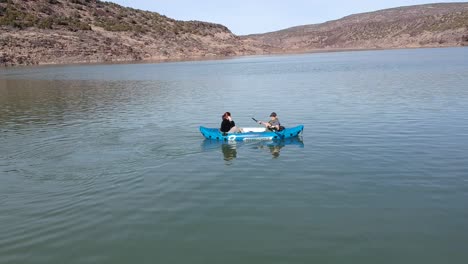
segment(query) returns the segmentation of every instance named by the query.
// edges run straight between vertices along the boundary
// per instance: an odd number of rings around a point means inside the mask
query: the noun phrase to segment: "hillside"
[[[222,25],[197,21],[178,21],[154,12],[144,11],[123,7],[113,3],[96,0],[0,0],[0,66],[43,64],[88,63],[95,62],[183,60],[207,57],[218,57],[275,53],[309,52],[327,50],[457,46],[468,45],[468,3],[453,3],[422,5],[396,8],[367,13],[353,15],[320,24],[300,26],[269,33],[244,36],[236,36],[226,27]]]
[[[0,65],[16,65],[124,61],[185,59],[209,56],[227,56],[262,53],[261,49],[253,48],[253,45],[243,46],[244,41],[230,32],[228,28],[222,25],[197,21],[178,21],[156,13],[126,8],[112,3],[93,0],[0,0]]]
[[[319,24],[300,26],[269,33],[246,36],[246,38],[253,39],[264,45],[268,45],[268,50],[276,52],[302,52],[326,49],[330,50],[337,49],[369,49],[392,48],[433,47],[468,45],[468,3],[443,3],[394,8],[374,12],[351,15],[340,19]]]

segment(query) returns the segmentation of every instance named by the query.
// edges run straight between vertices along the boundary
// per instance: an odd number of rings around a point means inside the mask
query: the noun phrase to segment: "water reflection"
[[[280,153],[281,149],[285,147],[287,145],[292,145],[297,146],[303,148],[304,144],[301,137],[294,137],[294,138],[284,139],[285,140],[266,141],[260,142],[257,146],[258,149],[267,149],[272,156],[272,158],[276,158],[280,157]]]
[[[260,141],[242,142],[232,141],[234,142],[227,141],[209,140],[207,139],[203,141],[202,145],[203,151],[215,151],[221,149],[222,154],[225,161],[232,161],[238,156],[238,152],[243,153],[248,152],[249,149],[254,150],[259,150],[265,154],[265,150],[274,158],[279,158],[282,149],[287,146],[294,146],[302,148],[305,146],[301,137],[295,137],[291,138],[282,140]]]
[[[221,144],[221,148],[223,153],[224,159],[224,160],[229,161],[235,159],[237,156],[237,147],[235,143],[232,143],[231,142],[227,143]]]
[[[126,81],[117,82],[113,81],[60,80],[16,80],[0,79],[0,125],[6,125],[10,128],[18,128],[33,124],[66,124],[76,122],[82,124],[82,120],[91,120],[95,118],[103,118],[108,120],[111,115],[130,113],[124,111],[127,109],[135,110],[142,114],[144,106],[160,106],[164,102],[170,102],[174,96],[169,96],[168,89],[163,82]]]
[[[267,144],[265,145],[260,145],[259,148],[261,149],[268,148],[273,158],[278,158],[280,155],[280,151],[284,146],[284,144]]]

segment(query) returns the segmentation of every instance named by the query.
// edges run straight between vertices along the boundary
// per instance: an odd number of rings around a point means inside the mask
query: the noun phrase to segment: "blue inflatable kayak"
[[[209,139],[229,141],[236,141],[259,140],[267,140],[284,139],[298,136],[303,130],[304,126],[299,124],[298,126],[289,128],[285,128],[284,130],[275,132],[271,131],[268,131],[264,128],[242,128],[242,133],[223,133],[217,128],[207,128],[200,125],[200,131],[205,138]]]

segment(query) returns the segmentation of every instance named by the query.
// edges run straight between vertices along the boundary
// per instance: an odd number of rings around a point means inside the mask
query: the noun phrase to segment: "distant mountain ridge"
[[[320,24],[300,26],[269,33],[244,36],[235,36],[226,26],[200,21],[180,21],[152,12],[123,7],[113,3],[95,0],[0,0],[0,65],[8,66],[15,65],[79,63],[99,62],[169,60],[184,60],[207,57],[219,57],[279,53],[308,52],[330,50],[460,46],[468,45],[468,3],[444,3],[395,8],[353,15]]]
[[[257,41],[268,46],[268,50],[279,52],[303,52],[324,49],[369,49],[392,48],[432,47],[455,46],[468,45],[468,3],[441,3],[394,8],[371,12],[352,15],[336,20],[330,21],[320,24],[307,25],[294,27],[270,33],[250,35],[246,37]]]

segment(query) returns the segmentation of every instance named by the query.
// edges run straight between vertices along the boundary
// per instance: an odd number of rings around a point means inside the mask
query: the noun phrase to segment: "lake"
[[[353,52],[232,58],[225,60],[147,64],[83,65],[12,68],[0,70],[0,263],[361,263],[464,263],[468,257],[468,104],[468,48],[444,48]],[[198,126],[219,127],[224,111],[229,111],[239,127],[258,127],[251,117],[265,121],[274,110],[285,127],[303,124],[305,128],[301,137],[283,141],[221,142],[204,140]]]

